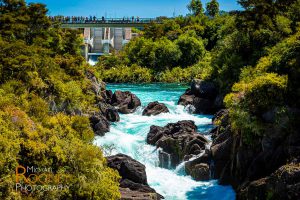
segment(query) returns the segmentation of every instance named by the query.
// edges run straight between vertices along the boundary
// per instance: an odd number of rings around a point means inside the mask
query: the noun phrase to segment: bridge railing
[[[92,23],[99,24],[127,24],[134,23],[147,24],[152,22],[156,23],[160,23],[163,21],[159,18],[96,18],[74,17],[49,17],[52,21],[56,21],[60,22],[64,24],[94,24]]]

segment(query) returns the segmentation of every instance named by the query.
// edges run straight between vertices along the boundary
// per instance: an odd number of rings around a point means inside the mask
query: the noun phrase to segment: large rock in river
[[[217,91],[215,85],[211,82],[205,81],[198,79],[194,79],[191,84],[191,93],[195,95],[197,97],[213,100],[215,99],[217,95]]]
[[[168,154],[171,160],[171,167],[175,167],[177,165],[187,156],[191,156],[200,154],[204,150],[205,150],[208,143],[209,142],[204,136],[197,132],[197,127],[193,121],[180,121],[176,123],[170,123],[164,127],[154,126],[150,126],[150,131],[147,136],[147,143],[154,145],[161,149]]]
[[[127,114],[135,112],[136,108],[140,106],[141,106],[141,102],[139,98],[134,94],[128,91],[123,92],[121,91],[115,91],[111,99],[111,105],[115,106],[119,112],[123,114]]]
[[[109,132],[110,128],[110,124],[108,120],[101,114],[93,114],[89,119],[92,127],[95,134],[99,136],[104,136],[106,132]]]
[[[121,193],[123,197],[121,199],[125,199],[132,195],[133,196],[149,196],[149,194],[151,194],[150,196],[154,196],[155,198],[153,199],[161,199],[163,198],[160,194],[156,193],[156,191],[148,185],[146,173],[144,165],[128,156],[123,154],[118,154],[116,155],[107,157],[107,163],[109,167],[117,170],[122,178],[121,177],[120,183]]]
[[[154,102],[152,102],[147,105],[147,106],[143,111],[142,115],[146,116],[157,115],[163,113],[168,113],[169,111],[169,109],[163,104],[156,101]]]
[[[205,81],[198,79],[194,79],[191,84],[191,88],[186,90],[186,91],[180,98],[178,102],[179,105],[182,105],[186,107],[188,106],[192,106],[192,108],[188,110],[193,113],[200,114],[212,114],[218,110],[220,106],[220,95],[217,95],[217,90],[214,84],[210,82]]]

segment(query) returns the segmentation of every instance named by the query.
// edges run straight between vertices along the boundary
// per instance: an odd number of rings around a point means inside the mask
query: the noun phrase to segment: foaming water
[[[187,87],[186,85],[168,84],[114,84],[107,86],[107,89],[115,90],[130,91],[137,95],[141,99],[142,105],[135,113],[126,115],[120,115],[120,122],[113,124],[109,133],[102,137],[96,137],[95,144],[110,150],[105,153],[112,155],[119,153],[123,153],[132,157],[145,165],[149,185],[155,189],[159,193],[164,196],[166,200],[177,200],[218,199],[235,199],[235,194],[231,187],[218,186],[216,181],[198,182],[194,181],[190,176],[186,176],[182,169],[177,168],[173,170],[165,169],[158,167],[158,151],[155,146],[146,144],[146,137],[152,125],[164,126],[169,123],[173,123],[182,120],[193,120],[198,127],[198,130],[202,132],[208,131],[212,127],[211,122],[212,116],[204,115],[192,115],[186,112],[183,106],[176,105],[180,95],[184,92]],[[157,116],[142,116],[142,111],[144,106],[153,101],[158,101],[165,104],[169,108],[170,113],[161,114]],[[183,167],[182,163],[179,167]]]

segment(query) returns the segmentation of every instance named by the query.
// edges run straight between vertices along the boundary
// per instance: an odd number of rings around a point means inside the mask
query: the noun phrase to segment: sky
[[[185,15],[189,12],[186,7],[190,0],[26,0],[27,3],[33,2],[37,2],[41,3],[46,4],[49,11],[49,15],[82,16],[91,16],[89,15],[100,17],[104,16],[109,18],[138,16],[141,18],[164,16],[170,17],[181,15]],[[240,5],[237,2],[237,0],[219,0],[220,9],[226,11],[241,9]],[[202,0],[203,6],[210,0]]]

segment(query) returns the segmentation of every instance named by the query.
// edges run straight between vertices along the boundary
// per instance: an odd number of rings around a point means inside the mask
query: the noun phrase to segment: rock
[[[94,115],[89,118],[90,122],[95,134],[99,136],[104,136],[106,132],[109,132],[110,130],[110,124],[108,120],[103,116],[99,114],[98,115]]]
[[[209,165],[205,163],[199,163],[201,164],[197,164],[189,171],[189,175],[190,175],[197,181],[206,181],[210,179],[210,172]]]
[[[246,199],[253,200],[259,197],[262,199],[300,199],[300,166],[299,161],[294,162],[284,165],[277,170],[269,176],[251,182],[245,185],[238,190],[238,199]]]
[[[205,149],[207,144],[208,144],[208,140],[203,136],[197,132],[197,128],[193,121],[180,121],[176,123],[168,123],[165,127],[153,126],[150,127],[150,130],[147,136],[147,143],[155,146],[162,149],[165,153],[169,154],[171,158],[171,167],[174,167],[184,160],[184,157],[190,155],[196,155],[201,153]]]
[[[214,161],[214,171],[215,177],[220,177],[222,173],[224,166],[226,166],[226,165],[230,159],[231,155],[231,146],[233,142],[231,137],[219,144],[214,145],[211,147],[212,157]]]
[[[214,100],[215,99],[217,95],[217,91],[215,85],[211,82],[205,81],[198,79],[194,79],[191,84],[191,93],[195,95],[196,97],[205,98],[210,100]]]
[[[159,200],[164,198],[160,195],[156,193],[144,192],[142,192],[131,190],[128,188],[120,188],[121,198],[121,200]]]
[[[141,106],[141,102],[139,98],[135,95],[128,91],[124,92],[120,91],[116,91],[113,95],[111,100],[111,104],[117,108],[119,112],[123,114],[127,114],[135,112],[136,108],[140,106]]]
[[[180,96],[180,98],[178,102],[179,105],[187,106],[189,105],[193,105],[193,100],[195,97],[195,95],[190,94],[190,89],[187,89],[185,93],[184,94]]]
[[[230,118],[227,110],[222,110],[215,115],[213,122],[217,127],[211,131],[213,140],[211,148],[213,163],[212,170],[215,179],[219,179],[219,183],[223,185],[231,184],[237,192],[237,199],[295,199],[299,199],[300,183],[300,166],[299,161],[300,153],[299,146],[300,140],[299,129],[299,125],[290,126],[290,130],[283,129],[287,124],[287,115],[280,118],[280,123],[275,123],[274,118],[274,108],[260,116],[262,124],[263,122],[266,128],[263,135],[253,135],[256,137],[245,138],[244,132],[242,133],[236,130],[232,131]],[[293,118],[297,120],[297,114],[295,111]],[[188,166],[190,171],[193,167]],[[295,160],[291,164],[291,160]]]
[[[194,114],[195,113],[200,114],[210,114],[214,112],[213,102],[211,100],[203,98],[195,97],[192,104],[195,108]]]
[[[218,94],[215,99],[214,102],[214,109],[217,111],[223,109],[225,107],[223,102],[224,100],[224,95],[222,94]]]
[[[159,167],[169,169],[171,169],[171,155],[161,150],[158,151],[159,161]]]
[[[100,102],[99,101],[98,106],[99,108],[101,113],[108,121],[112,122],[116,122],[120,121],[120,118],[119,113],[118,113],[116,108],[106,103]]]
[[[91,88],[92,90],[97,96],[100,95],[101,92],[105,90],[106,86],[107,85],[103,82],[98,80],[93,73],[89,72],[87,72],[86,75],[86,77],[90,80],[91,84]]]
[[[193,106],[193,109],[187,109],[192,112],[190,113],[201,114],[212,114],[218,110],[222,105],[223,96],[217,94],[217,90],[213,83],[197,79],[194,79],[191,84],[191,89],[187,89],[184,94],[180,96],[180,98],[178,102],[179,105],[182,105],[186,107],[191,106],[189,105]]]
[[[207,151],[201,156],[193,160],[185,162],[185,170],[186,174],[192,176],[192,178],[193,178],[198,181],[202,181],[209,180],[210,178],[210,169],[211,153],[209,150],[205,150]]]
[[[122,154],[118,154],[116,155],[107,157],[108,166],[119,171],[119,172],[122,177],[122,179],[128,179],[136,183],[147,185],[147,179],[146,175],[145,166],[137,161],[126,155]]]
[[[122,181],[121,179],[120,186],[122,188],[129,188],[134,191],[145,192],[155,193],[156,191],[152,188],[150,186],[138,183],[134,182],[131,180],[127,179],[123,179]]]
[[[122,154],[118,154],[116,155],[107,157],[107,165],[111,168],[112,168],[118,171],[121,177],[120,184],[121,190],[127,191],[127,193],[124,193],[125,197],[124,198],[130,194],[134,195],[135,194],[150,193],[159,199],[162,199],[163,197],[157,193],[154,189],[149,186],[147,182],[147,178],[145,168],[145,166],[139,162],[126,155]],[[134,191],[136,192],[131,192]]]
[[[107,121],[108,120],[111,122],[116,122],[120,121],[120,117],[116,109],[112,108],[108,108],[110,109],[107,109],[106,114]]]
[[[169,109],[163,104],[156,101],[157,102],[152,102],[148,104],[146,108],[144,110],[142,114],[142,115],[146,116],[157,115],[163,113],[168,113],[169,111]]]
[[[103,90],[101,94],[103,102],[109,104],[111,104],[111,102],[113,94],[111,90],[104,90],[104,92]]]

